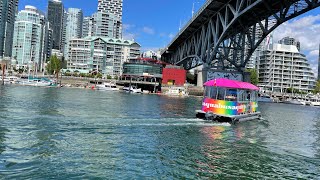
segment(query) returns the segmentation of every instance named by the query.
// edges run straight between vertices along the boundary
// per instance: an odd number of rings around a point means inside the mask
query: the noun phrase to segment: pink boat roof
[[[211,80],[205,83],[204,86],[212,86],[228,88],[243,89],[254,90],[258,90],[260,89],[256,86],[252,84],[245,82],[238,81],[222,78],[217,79]]]

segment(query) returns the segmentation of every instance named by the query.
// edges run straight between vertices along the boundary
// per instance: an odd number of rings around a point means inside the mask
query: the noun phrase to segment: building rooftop
[[[120,39],[112,38],[103,37],[93,36],[88,36],[86,37],[85,37],[82,39],[92,41],[100,38],[101,39],[106,42],[114,44],[123,45],[129,45],[136,44],[140,46],[142,46],[136,42],[129,40]]]

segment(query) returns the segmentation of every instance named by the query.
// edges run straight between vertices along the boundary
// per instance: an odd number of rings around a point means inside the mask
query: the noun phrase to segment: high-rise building
[[[32,6],[25,6],[25,9],[20,11],[17,16],[15,24],[15,29],[14,33],[12,54],[16,62],[18,67],[26,67],[39,70],[40,71],[44,69],[44,64],[46,60],[50,42],[50,36],[48,32],[49,30],[49,24],[46,19],[44,13]]]
[[[122,22],[122,12],[123,0],[98,0],[98,12],[110,13],[115,15],[115,16],[119,17]]]
[[[113,38],[122,38],[122,14],[123,0],[98,0],[98,11],[97,18],[102,20],[107,18],[108,19],[112,18],[113,23],[109,25],[108,30],[111,26],[113,28],[113,32],[114,36],[112,37],[108,36],[108,37]],[[105,26],[107,25],[102,25]],[[105,28],[107,27],[102,27]]]
[[[50,23],[52,29],[53,49],[55,49],[62,50],[64,46],[63,40],[64,24],[64,13],[65,13],[63,5],[61,1],[62,0],[49,0],[47,16],[48,16],[48,20]]]
[[[82,37],[92,36],[91,35],[90,31],[91,32],[92,32],[91,28],[92,26],[91,22],[92,23],[91,17],[85,17],[83,18],[82,33]]]
[[[91,20],[92,22],[90,23],[92,27],[91,28],[91,36],[98,36],[111,38],[120,39],[121,37],[121,22],[118,17],[112,14],[106,13],[98,12],[93,14]]]
[[[73,8],[69,8],[67,12],[66,19],[65,39],[64,56],[66,59],[68,56],[69,48],[69,41],[74,38],[81,38],[82,34],[82,30],[83,14],[81,9]]]
[[[117,76],[119,77],[123,71],[123,63],[129,59],[133,58],[137,58],[140,54],[140,45],[137,43],[132,41],[126,40],[109,38],[93,37],[89,37],[78,39],[72,39],[70,42],[70,47],[69,58],[68,62],[67,69],[73,72],[77,71],[81,73],[87,73],[91,72],[98,71],[106,75]]]
[[[285,37],[279,41],[279,44],[289,45],[293,45],[297,47],[298,51],[300,51],[300,42],[295,39],[296,38],[289,37]]]
[[[318,81],[320,81],[320,44],[319,46],[319,51],[318,64]]]
[[[259,71],[259,86],[262,90],[275,92],[286,93],[287,89],[292,88],[307,92],[308,91],[312,91],[315,87],[315,76],[305,55],[301,54],[298,50],[297,45],[272,44],[268,50],[262,51],[260,56]]]
[[[92,36],[96,36],[110,38],[120,39],[122,38],[121,27],[121,23],[120,19],[116,16],[112,14],[101,12],[96,12],[90,17],[85,17],[83,21],[82,31],[82,37]]]
[[[13,40],[14,24],[17,11],[18,1],[19,0],[1,0],[0,3],[0,60],[4,57],[12,57],[12,46]]]

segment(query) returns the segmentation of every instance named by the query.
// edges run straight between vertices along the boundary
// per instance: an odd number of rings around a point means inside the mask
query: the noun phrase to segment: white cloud
[[[318,57],[319,55],[319,50],[313,50],[309,52],[309,56],[313,56]],[[319,42],[320,44],[320,41]]]
[[[133,40],[137,38],[137,34],[124,32],[123,35],[123,39],[129,40]]]
[[[318,60],[320,37],[320,14],[318,15],[311,15],[300,18],[298,18],[292,21],[287,22],[278,27],[273,34],[274,36],[274,42],[276,42],[284,37],[289,36],[294,38],[299,41],[300,41],[301,45],[301,50],[307,55],[307,59],[309,60],[310,65],[317,75]]]
[[[172,39],[176,36],[172,33],[171,33],[168,35],[170,39]]]
[[[132,24],[123,24],[123,31],[127,31],[130,30],[136,26]]]
[[[143,27],[142,31],[145,33],[153,35],[154,33],[155,35],[155,33],[154,29],[153,29],[149,27]]]

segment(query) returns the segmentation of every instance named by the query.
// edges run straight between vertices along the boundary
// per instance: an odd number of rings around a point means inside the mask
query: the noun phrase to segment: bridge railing
[[[181,30],[179,30],[178,34],[172,39],[168,46],[166,47],[164,52],[163,53],[168,49],[169,46],[170,47],[176,40],[190,25],[194,20],[195,19],[204,11],[213,0],[207,0],[205,3],[195,14],[184,26]]]

